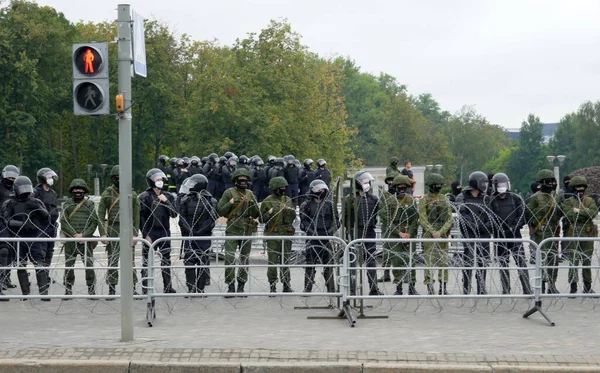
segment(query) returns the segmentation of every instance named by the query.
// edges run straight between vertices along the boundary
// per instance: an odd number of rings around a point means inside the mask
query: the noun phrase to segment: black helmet
[[[272,155],[269,155],[267,159],[269,164],[272,165],[276,164],[275,163],[276,157]]]
[[[196,167],[200,164],[201,161],[199,157],[195,156],[192,156],[190,160],[190,164]]]
[[[176,167],[177,161],[178,159],[175,157],[171,157],[169,161],[171,166],[174,167]]]
[[[285,164],[289,166],[290,165],[295,165],[296,158],[292,155],[288,155],[287,157],[287,161],[286,159]]]
[[[183,166],[185,168],[189,166],[191,162],[190,158],[188,157],[184,157],[180,160],[182,160]]]
[[[258,167],[260,166],[264,166],[264,161],[259,157],[257,157],[254,161],[254,165]]]
[[[484,173],[480,171],[476,171],[469,175],[469,179],[468,186],[464,189],[465,191],[472,190],[478,190],[482,193],[486,193],[489,183],[488,176]]]
[[[329,191],[329,189],[327,185],[324,181],[319,179],[316,179],[310,183],[309,188],[310,192],[314,194],[315,193],[316,193],[320,190],[324,189],[327,191]]]
[[[275,165],[281,167],[285,167],[285,162],[283,158],[276,158],[275,163]]]
[[[307,168],[311,167],[314,162],[312,159],[308,158],[306,159],[305,159],[303,163],[304,167],[308,167]]]
[[[155,183],[160,180],[161,180],[166,183],[167,178],[166,176],[160,169],[156,168],[151,168],[146,174],[146,179],[148,186],[152,188],[157,187]],[[158,189],[162,189],[162,186],[161,188]]]
[[[209,158],[206,156],[202,158],[201,162],[203,166],[208,162]]]
[[[158,162],[161,163],[166,164],[166,163],[169,159],[169,157],[165,155],[162,155],[158,157]]]
[[[239,163],[242,164],[247,165],[249,162],[249,158],[245,155],[241,155],[239,158]]]
[[[224,165],[226,164],[227,160],[228,159],[224,156],[220,156],[218,160],[219,164]]]
[[[318,167],[324,167],[327,163],[324,159],[320,158],[322,159],[318,159],[317,163]]]
[[[2,178],[4,179],[11,178],[15,179],[20,175],[20,171],[19,170],[16,166],[12,165],[8,165],[3,168],[2,173]]]
[[[211,163],[215,164],[219,161],[219,157],[216,153],[212,153],[208,155],[208,161],[213,162]]]
[[[54,171],[49,168],[44,167],[46,168],[41,168],[37,173],[37,179],[40,185],[41,184],[47,184],[50,186],[52,186],[55,180],[59,180],[57,175]]]
[[[301,167],[301,163],[300,162],[298,159],[294,159],[294,164],[296,168],[300,168]]]
[[[224,153],[224,156],[228,159],[236,155],[233,152],[229,151],[228,151]]]
[[[199,192],[202,190],[206,190],[208,186],[208,179],[204,175],[200,174],[196,174],[192,176],[185,179],[181,187],[179,192],[186,194],[190,192]]]
[[[230,159],[227,160],[227,164],[230,166],[236,167],[238,165],[238,161],[239,161],[237,156],[234,155],[228,158]]]
[[[496,173],[492,178],[492,182],[493,192],[501,194],[505,193],[511,189],[510,182],[510,181],[507,175],[503,173]]]
[[[24,199],[33,192],[33,186],[31,180],[26,176],[19,176],[15,178],[14,187],[15,195],[20,199]]]
[[[354,177],[353,177],[355,185],[357,191],[362,191],[367,192],[371,190],[372,185],[372,181],[374,181],[375,180],[370,173],[369,173],[365,171],[360,171],[356,173],[355,173]]]

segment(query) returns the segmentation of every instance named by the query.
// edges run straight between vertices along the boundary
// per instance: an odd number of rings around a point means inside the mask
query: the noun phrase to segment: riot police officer
[[[147,189],[139,195],[140,207],[140,230],[147,241],[151,243],[161,238],[171,236],[170,227],[170,218],[175,218],[177,213],[174,203],[174,197],[169,193],[165,193],[162,189],[167,180],[165,174],[157,168],[153,168],[146,173]],[[171,272],[171,242],[169,240],[158,243],[154,248],[160,252],[164,290],[165,293],[174,293],[176,292],[172,285]],[[142,263],[145,268],[142,271],[142,278],[147,277],[147,270],[149,250],[148,246],[144,245],[142,251]]]
[[[41,168],[37,173],[38,184],[34,189],[33,196],[43,202],[50,215],[50,224],[43,228],[48,236],[54,239],[57,235],[57,231],[59,214],[59,210],[57,194],[52,187],[58,178],[57,174],[49,168]],[[45,243],[46,245],[46,252],[44,265],[47,267],[46,271],[48,279],[50,279],[50,269],[54,252],[55,241],[49,241]]]
[[[258,202],[262,202],[268,195],[266,182],[267,178],[263,160],[259,157],[254,160],[254,167],[250,171],[252,183],[253,190]]]
[[[524,202],[520,196],[510,191],[510,181],[507,175],[503,173],[497,173],[492,178],[492,185],[493,193],[487,200],[488,207],[493,214],[494,230],[496,238],[522,238],[520,230],[526,224],[525,215]],[[519,269],[518,274],[523,290],[523,294],[531,294],[531,291],[524,249],[522,242],[499,242],[495,244],[497,258],[501,267],[508,268],[511,253]],[[510,285],[510,273],[508,269],[501,269],[500,274],[503,294],[510,294],[511,290]]]
[[[33,186],[31,180],[25,176],[17,176],[14,181],[14,189],[15,195],[6,200],[0,210],[0,214],[7,224],[10,237],[31,238],[48,237],[44,229],[50,222],[50,215],[41,201],[33,196]],[[17,275],[23,295],[30,295],[30,285],[26,269],[27,261],[31,261],[36,268],[43,267],[45,263],[46,246],[45,242],[21,242],[15,245],[18,254],[19,266]],[[42,269],[35,269],[40,295],[48,295],[48,279],[46,271]],[[41,298],[46,302],[51,299]]]
[[[234,186],[231,178],[233,174],[238,167],[238,158],[234,155],[229,157],[226,163],[222,168],[221,173],[222,181],[226,190],[230,188]]]
[[[349,241],[362,238],[376,238],[375,230],[379,208],[379,202],[377,197],[372,194],[372,183],[374,179],[371,174],[365,171],[360,171],[355,174],[353,178],[355,189],[355,194],[344,197],[344,211],[342,217],[342,222],[346,229]],[[362,242],[363,257],[366,267],[377,267],[375,254],[376,248],[376,242]],[[381,295],[377,285],[376,270],[367,270],[367,274],[369,289],[369,295]],[[351,278],[351,291],[354,292],[356,287],[356,271],[353,271]]]
[[[0,181],[0,207],[2,207],[3,203],[11,197],[14,196],[13,184],[15,179],[20,175],[19,169],[13,165],[6,165],[2,171],[2,178]],[[9,269],[4,270],[0,270],[0,287],[7,288],[14,288],[17,286],[12,284]],[[15,254],[11,244],[5,242],[4,246],[6,257],[7,266],[11,266],[14,265],[15,258]],[[8,236],[8,229],[6,226],[6,221],[5,226],[4,234]]]
[[[487,238],[491,237],[492,227],[491,215],[486,205],[486,197],[489,184],[487,175],[480,171],[475,171],[469,177],[469,183],[462,193],[457,196],[456,201],[459,205],[459,219],[462,236],[468,238]],[[489,242],[466,242],[464,248],[463,259],[465,267],[472,267],[475,265],[480,269],[476,270],[475,275],[477,286],[477,294],[487,294],[486,285],[487,272],[483,267],[487,266],[490,260],[490,249]],[[472,273],[472,269],[465,269],[463,272],[463,294],[470,294]]]
[[[298,204],[299,185],[300,177],[300,170],[296,167],[295,163],[296,159],[293,155],[288,156],[286,165],[284,169],[284,177],[288,183],[288,187],[286,190],[287,196],[291,198],[294,205]]]
[[[337,231],[339,224],[336,211],[332,201],[328,197],[329,188],[323,180],[317,179],[311,183],[310,187],[309,197],[300,207],[300,229],[305,232],[307,236],[331,236]],[[313,287],[316,269],[313,265],[321,263],[324,267],[323,272],[327,291],[330,292],[335,292],[335,286],[333,278],[333,271],[331,266],[334,257],[331,242],[327,240],[308,239],[306,253],[306,264],[310,266],[305,268],[305,273],[304,292],[311,292]]]
[[[329,186],[331,182],[331,175],[330,170],[326,168],[326,166],[327,162],[323,159],[322,158],[317,161],[317,169],[315,172],[315,178],[321,180],[329,187]]]
[[[181,230],[182,236],[211,236],[215,223],[218,218],[217,208],[217,202],[208,191],[208,180],[204,175],[196,174],[185,180],[181,190],[188,190],[187,194],[183,196],[178,206],[178,211],[180,215],[179,224]],[[203,293],[209,279],[210,274],[208,266],[210,265],[210,258],[209,254],[212,240],[188,240],[184,242],[184,260],[186,280],[189,293]]]
[[[188,171],[191,177],[192,176],[198,174],[202,174],[202,169],[201,162],[200,158],[196,156],[192,156],[190,159],[190,166],[188,169]]]

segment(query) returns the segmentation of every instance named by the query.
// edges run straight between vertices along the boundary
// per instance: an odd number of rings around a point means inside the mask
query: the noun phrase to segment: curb
[[[505,365],[470,365],[448,364],[418,364],[396,363],[359,363],[347,362],[321,363],[309,362],[275,363],[248,362],[234,363],[202,362],[198,363],[182,362],[168,362],[89,360],[31,360],[8,359],[0,361],[0,373],[27,373],[31,372],[48,373],[77,373],[81,372],[92,373],[181,373],[203,372],[208,373],[294,373],[298,372],[319,373],[453,373],[465,372],[492,373],[537,373],[542,372],[557,373],[561,372],[588,373],[600,373],[600,366],[551,366],[547,365],[533,366]]]

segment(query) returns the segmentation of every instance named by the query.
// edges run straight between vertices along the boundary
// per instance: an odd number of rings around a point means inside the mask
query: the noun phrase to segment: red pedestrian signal
[[[104,63],[102,55],[97,49],[92,46],[85,45],[80,47],[75,50],[73,55],[75,67],[79,73],[88,76],[93,76],[99,73],[102,68],[103,70],[103,63]]]

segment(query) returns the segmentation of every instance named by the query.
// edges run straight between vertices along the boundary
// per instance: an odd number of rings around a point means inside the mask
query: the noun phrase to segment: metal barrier
[[[227,265],[221,264],[218,255],[216,264],[210,264],[211,268],[286,268],[329,267],[339,272],[334,277],[338,289],[332,292],[311,292],[277,293],[249,291],[242,296],[254,297],[285,296],[327,297],[338,304],[330,308],[338,308],[339,314],[334,318],[346,318],[352,327],[357,323],[354,315],[357,307],[351,302],[360,302],[357,312],[363,313],[363,302],[368,299],[388,299],[392,300],[407,299],[489,299],[493,298],[532,299],[533,305],[522,317],[528,317],[538,311],[550,325],[555,325],[542,308],[542,300],[550,298],[598,298],[600,295],[591,293],[567,294],[542,294],[543,272],[549,269],[600,269],[600,265],[582,266],[584,265],[552,266],[544,265],[543,257],[544,253],[544,245],[556,242],[573,242],[600,241],[599,237],[552,237],[536,243],[530,239],[498,239],[494,238],[482,239],[453,238],[373,239],[357,239],[347,243],[339,237],[331,236],[303,236],[303,240],[314,239],[333,243],[340,249],[333,256],[336,261],[329,265],[317,264],[287,264],[283,262],[275,265],[263,264],[239,264]],[[491,294],[407,295],[363,295],[360,291],[356,294],[351,294],[351,277],[368,270],[394,269],[398,267],[368,267],[363,265],[360,247],[366,242],[385,243],[440,243],[444,242],[461,244],[483,242],[496,243],[515,242],[526,244],[535,258],[535,265],[531,267],[522,267],[529,271],[534,270],[534,275],[529,279],[533,294]],[[231,240],[256,241],[266,241],[270,240],[285,241],[299,240],[299,236],[256,236],[167,237],[159,239],[151,243],[141,238],[135,238],[133,242],[147,245],[149,253],[147,267],[137,265],[134,269],[147,269],[148,274],[141,279],[146,294],[136,298],[146,300],[146,320],[151,327],[156,317],[156,299],[175,297],[219,297],[232,295],[225,292],[185,293],[170,294],[156,291],[155,281],[156,271],[164,267],[155,262],[155,252],[160,243],[166,241],[191,241],[196,240],[227,241]],[[5,242],[17,243],[16,254],[17,266],[20,266],[20,245],[24,242],[43,242],[54,241],[58,243],[75,242],[120,242],[118,237],[101,238],[97,237],[83,238],[1,238]],[[48,295],[4,295],[3,299],[108,299],[120,299],[122,295],[69,295],[48,293]],[[438,270],[442,269],[451,271],[474,270],[506,270],[501,266],[467,266],[429,267],[419,266],[410,261],[414,253],[412,244],[410,246],[408,266],[401,268],[407,270]],[[70,269],[82,271],[87,268],[61,266],[39,267],[34,269],[63,270]],[[93,269],[120,269],[120,267],[94,266]],[[209,266],[184,266],[176,268],[204,268]],[[22,268],[9,266],[0,268],[9,270]],[[477,249],[471,262],[477,263]],[[511,266],[511,270],[519,269]],[[33,267],[23,267],[29,270]],[[362,282],[359,289],[363,289]]]
[[[120,270],[120,265],[115,267],[105,266],[100,267],[96,266],[82,268],[52,265],[48,266],[36,265],[32,267],[28,266],[21,266],[21,244],[33,242],[54,242],[57,244],[67,243],[71,242],[76,243],[85,242],[85,246],[90,242],[119,242],[121,238],[115,237],[93,237],[71,238],[63,237],[59,238],[41,237],[29,238],[25,237],[4,237],[0,240],[3,242],[16,243],[16,245],[12,245],[15,252],[14,266],[10,265],[5,267],[0,267],[0,270],[45,270],[49,271],[56,270],[63,270],[85,271],[86,269],[101,270]],[[69,295],[61,294],[51,294],[52,287],[49,285],[49,293],[46,295],[35,294],[21,295],[5,295],[1,297],[4,299],[15,299],[24,300],[47,299],[51,300],[56,299],[62,300],[71,299],[91,299],[95,300],[102,299],[120,299],[121,295],[117,294],[113,295],[81,295],[73,294]],[[150,244],[144,238],[134,238],[134,243],[143,243]],[[87,262],[87,250],[84,250],[84,262]],[[133,268],[140,270],[144,268],[139,266]],[[136,296],[137,299],[142,299],[144,296]]]
[[[160,251],[156,247],[163,242],[170,241],[195,241],[200,240],[221,241],[254,241],[261,240],[266,241],[270,240],[283,241],[287,241],[298,240],[298,236],[257,236],[212,236],[190,237],[164,237],[152,242],[148,250],[148,270],[147,275],[144,279],[148,285],[142,285],[147,295],[147,312],[146,317],[148,326],[153,326],[153,321],[156,317],[156,305],[155,298],[183,297],[231,297],[232,293],[223,292],[197,293],[165,293],[156,292],[155,279],[155,271],[160,270],[165,267],[161,265],[157,265],[153,254]],[[282,246],[282,263],[275,265],[265,264],[253,265],[237,264],[231,265],[219,264],[219,258],[217,254],[216,259],[216,264],[209,265],[179,266],[177,268],[253,268],[262,268],[266,269],[270,267],[283,268],[287,268],[328,267],[333,269],[337,268],[340,272],[335,282],[340,283],[339,279],[345,276],[344,265],[334,263],[329,265],[319,264],[304,264],[300,265],[283,263],[283,244]],[[340,299],[343,293],[339,292],[309,292],[277,293],[277,296],[301,296],[310,297],[325,296]],[[316,240],[336,243],[340,246],[339,251],[342,251],[346,244],[341,238],[334,236],[306,236],[305,240]],[[273,296],[272,292],[254,292],[250,291],[242,293],[244,297]],[[331,258],[335,258],[334,254]]]

